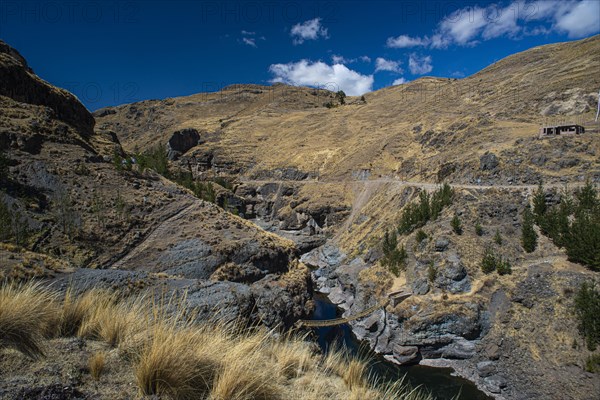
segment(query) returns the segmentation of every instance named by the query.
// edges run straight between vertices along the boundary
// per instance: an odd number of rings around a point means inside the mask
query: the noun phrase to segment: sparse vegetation
[[[106,360],[106,356],[104,352],[96,352],[90,357],[88,365],[89,370],[91,375],[93,379],[97,381],[99,380],[105,368]]]
[[[75,332],[85,338],[110,342],[111,338],[102,334],[88,335],[90,325],[95,327],[93,331],[100,332],[109,317],[120,321],[109,328],[118,330],[120,356],[117,362],[130,364],[141,395],[157,396],[162,398],[232,400],[303,398],[318,398],[325,391],[335,398],[390,400],[425,400],[431,397],[409,389],[401,382],[395,385],[380,386],[367,373],[367,361],[356,359],[333,349],[325,356],[315,354],[312,346],[304,337],[288,334],[277,337],[265,329],[244,329],[240,326],[206,321],[197,324],[179,300],[155,303],[143,298],[124,299],[115,293],[97,290],[77,295],[70,288],[61,303],[57,294],[39,285],[31,284],[20,286],[5,284],[0,289],[0,347],[11,347],[31,357],[42,357],[46,339],[58,335],[69,335]],[[106,368],[107,354],[102,350],[93,352],[87,362],[91,379],[102,382],[104,374],[111,373]]]
[[[501,235],[499,230],[497,228],[494,237],[494,242],[498,245],[502,245],[503,243],[503,239]]]
[[[588,372],[595,373],[600,372],[600,354],[591,354],[586,360],[585,366],[585,370]]]
[[[417,243],[421,243],[424,240],[428,238],[428,235],[421,229],[419,229],[416,233],[415,238]]]
[[[488,274],[496,270],[499,275],[512,274],[512,268],[510,262],[506,259],[498,255],[490,246],[489,246],[484,250],[484,254],[480,266],[481,270],[485,273]]]
[[[140,171],[143,172],[148,169],[151,169],[167,178],[171,177],[168,165],[168,159],[166,147],[161,144],[159,144],[142,153],[135,154],[134,158],[139,167]]]
[[[458,235],[462,235],[463,230],[462,228],[462,224],[459,217],[455,214],[452,220],[451,221],[451,225],[454,233],[455,233]]]
[[[435,280],[437,276],[437,269],[435,266],[433,262],[430,262],[428,266],[428,278],[429,282],[433,283]]]
[[[475,225],[475,232],[477,236],[483,236],[484,232],[483,227],[482,227],[480,222],[478,221]]]
[[[575,298],[575,310],[579,324],[579,331],[585,339],[589,350],[594,351],[600,343],[600,318],[597,317],[600,315],[600,294],[594,282],[583,282],[578,291]]]
[[[408,256],[404,247],[398,248],[397,235],[395,231],[390,232],[386,231],[382,244],[383,256],[381,263],[383,266],[387,266],[395,276],[399,276],[400,270],[405,270],[405,261]]]
[[[585,265],[594,270],[600,270],[600,199],[596,188],[588,181],[584,187],[575,192],[575,200],[566,193],[562,193],[561,202],[558,206],[549,208],[537,207],[536,218],[542,232],[550,238],[557,246],[565,248],[570,261],[576,262]],[[544,190],[541,185],[537,192],[542,193],[535,196],[542,199]]]
[[[8,242],[16,244],[16,245],[26,247],[28,243],[32,233],[27,220],[21,212],[7,205],[4,201],[0,200],[0,242]]]
[[[437,219],[444,207],[451,205],[454,193],[453,189],[446,182],[441,188],[437,190],[430,196],[426,191],[422,191],[419,195],[419,201],[416,203],[411,203],[406,206],[402,212],[398,229],[398,233],[403,234],[407,234],[412,232],[416,229],[423,227],[428,221]]]

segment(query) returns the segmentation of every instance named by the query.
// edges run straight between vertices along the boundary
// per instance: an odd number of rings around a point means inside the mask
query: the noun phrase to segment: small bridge
[[[375,305],[356,314],[348,317],[325,320],[300,320],[296,322],[296,325],[300,327],[326,327],[340,325],[365,317],[380,308],[384,308],[391,303],[393,307],[412,295],[412,294],[402,290],[390,293],[389,293],[384,300]]]

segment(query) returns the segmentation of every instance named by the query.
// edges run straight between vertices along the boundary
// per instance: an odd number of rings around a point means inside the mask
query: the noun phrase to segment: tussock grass
[[[98,382],[105,368],[106,362],[106,354],[103,352],[96,352],[90,357],[88,365],[91,377]]]
[[[12,347],[31,357],[41,356],[45,338],[51,333],[105,342],[119,357],[120,367],[130,365],[141,395],[157,396],[165,399],[188,400],[194,399],[217,400],[311,400],[322,399],[425,400],[430,399],[419,391],[411,391],[404,385],[381,386],[367,374],[367,361],[350,357],[346,352],[333,349],[324,356],[303,336],[290,333],[278,335],[263,328],[248,329],[231,323],[210,321],[196,322],[194,312],[185,308],[185,298],[155,301],[150,297],[123,298],[109,291],[93,290],[78,295],[70,288],[62,298],[50,290],[35,284],[17,286],[6,284],[0,288],[0,347]],[[106,352],[98,351],[87,360],[91,378],[97,381],[106,373]]]
[[[0,348],[9,347],[13,348],[32,358],[43,356],[44,339],[49,336],[57,323],[57,311],[56,294],[38,284],[25,284],[21,285],[7,284],[0,287]]]

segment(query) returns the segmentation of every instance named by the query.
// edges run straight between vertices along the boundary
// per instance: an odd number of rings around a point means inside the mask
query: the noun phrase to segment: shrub
[[[458,215],[455,214],[452,220],[451,221],[451,225],[454,232],[455,233],[458,235],[462,235],[463,230],[462,229],[462,225]]]
[[[512,272],[512,268],[510,263],[507,259],[501,258],[501,259],[497,261],[496,270],[499,275],[504,275],[511,274]]]
[[[585,367],[585,371],[593,373],[600,372],[600,354],[591,354],[586,360]]]
[[[594,351],[600,342],[600,318],[597,317],[600,315],[600,293],[596,288],[594,282],[583,282],[575,298],[575,311],[579,324],[579,330],[586,340],[587,346],[589,350]]]
[[[498,229],[497,228],[495,234],[494,238],[494,242],[498,245],[502,245],[503,244],[503,240],[501,235]]]
[[[404,270],[406,257],[408,256],[403,245],[399,250],[398,245],[397,236],[395,232],[385,231],[382,248],[384,254],[381,263],[383,266],[387,266],[395,276],[399,276],[400,269]]]
[[[541,182],[533,195],[533,212],[535,219],[538,224],[543,220],[545,213],[546,215],[547,208],[544,188]]]
[[[429,282],[434,282],[437,276],[437,270],[435,267],[433,262],[430,262],[428,266],[428,278]]]
[[[481,222],[477,222],[475,226],[475,232],[477,236],[483,236],[484,232],[484,231],[480,223]]]
[[[534,218],[528,205],[523,212],[522,221],[522,235],[521,242],[523,247],[526,252],[531,253],[536,249],[537,245],[537,234],[534,229],[533,223]]]
[[[168,167],[169,163],[168,158],[167,151],[165,146],[161,144],[153,147],[143,153],[135,155],[136,162],[142,172],[147,169],[151,169],[167,178],[170,178],[170,172]]]
[[[480,265],[481,269],[484,273],[488,274],[496,270],[497,262],[497,258],[493,250],[489,247],[487,247],[484,252],[484,254]]]
[[[416,232],[416,236],[415,238],[417,242],[417,243],[421,243],[424,240],[428,238],[428,235],[421,229],[420,229]]]

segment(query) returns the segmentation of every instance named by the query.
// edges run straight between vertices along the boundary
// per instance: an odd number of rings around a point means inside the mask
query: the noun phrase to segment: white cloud
[[[386,43],[389,48],[427,47],[441,49],[446,48],[450,45],[473,46],[484,40],[488,40],[500,37],[518,38],[524,36],[543,35],[553,32],[560,32],[565,33],[571,38],[579,38],[600,32],[600,0],[550,0],[528,1],[516,0],[504,7],[497,4],[492,4],[485,7],[471,6],[456,10],[443,18],[431,36],[415,37],[404,35],[388,38]]]
[[[294,85],[320,87],[335,91],[342,90],[347,94],[352,96],[361,95],[372,90],[374,80],[373,75],[363,75],[346,67],[345,65],[339,64],[329,65],[322,62],[313,62],[306,60],[302,60],[294,63],[280,64],[273,64],[268,68],[274,77],[271,82],[279,82]]]
[[[254,38],[249,38],[243,37],[242,40],[245,44],[253,47],[257,47],[256,43]]]
[[[322,26],[321,22],[321,18],[314,18],[314,19],[299,23],[293,26],[290,32],[291,37],[292,36],[294,44],[302,44],[306,40],[316,40],[320,37],[327,39],[328,37],[328,32],[326,28]]]
[[[375,63],[376,61],[376,67],[375,72],[384,71],[388,71],[398,73],[402,73],[403,71],[400,67],[400,62],[396,61],[389,60],[383,59],[385,58],[377,57]]]
[[[402,78],[399,78],[393,81],[392,85],[400,85],[408,82],[405,78],[401,77]]]
[[[588,0],[586,1],[582,1],[565,13],[556,16],[556,28],[561,31],[565,31],[570,38],[581,38],[596,33],[600,31],[600,2],[597,0]]]
[[[356,59],[347,59],[344,57],[340,55],[332,55],[332,60],[333,64],[348,64],[352,63],[356,61]]]
[[[363,55],[365,56],[360,56],[359,59],[363,62],[369,63],[371,62],[371,58],[369,56]]]
[[[242,30],[241,33],[242,35],[253,36],[257,33],[256,32],[246,31],[247,30]]]
[[[422,75],[431,72],[433,68],[431,64],[432,60],[431,56],[420,56],[414,53],[409,55],[409,69],[413,75]]]
[[[397,37],[391,37],[387,39],[387,47],[396,48],[404,48],[422,46],[426,46],[430,44],[430,40],[426,37],[422,38],[418,37],[412,37],[405,35],[401,35]]]

